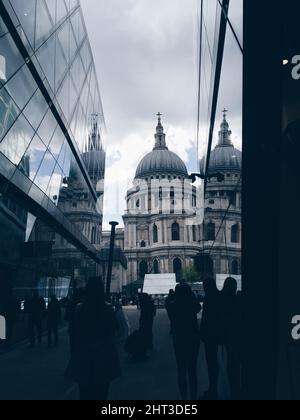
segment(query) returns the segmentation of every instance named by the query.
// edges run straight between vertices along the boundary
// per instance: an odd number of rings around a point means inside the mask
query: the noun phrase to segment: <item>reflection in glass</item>
[[[36,14],[36,0],[14,0],[10,2],[23,28],[30,43],[33,48],[34,46],[34,36],[35,32]]]
[[[1,62],[1,69],[2,67],[1,76],[1,81],[3,84],[11,78],[14,74],[24,63],[24,61],[13,41],[11,36],[8,32],[6,35],[0,38],[0,56],[2,57]]]
[[[28,101],[33,95],[37,88],[37,86],[26,64],[24,64],[14,76],[8,82],[5,87],[14,100],[17,104],[20,109],[24,108]]]
[[[85,31],[78,0],[8,0],[4,4],[10,14],[24,48],[31,60],[31,66],[25,64],[20,52],[0,17],[0,163],[3,168],[0,186],[0,278],[5,280],[0,283],[0,305],[7,297],[3,292],[2,285],[12,287],[24,306],[24,298],[39,284],[47,285],[42,288],[46,296],[55,287],[64,288],[63,297],[72,278],[79,285],[84,285],[88,277],[96,274],[95,262],[81,253],[80,249],[94,253],[94,259],[101,244],[102,216],[102,200],[96,205],[95,196],[102,197],[103,187],[93,195],[91,189],[103,184],[105,165],[105,154],[100,136],[103,114],[90,47]],[[83,161],[90,179],[89,187],[78,164],[79,158]],[[77,157],[69,142],[73,142],[82,155]],[[34,66],[40,78],[33,79],[32,66]],[[40,219],[46,210],[48,214],[44,221]],[[10,3],[17,14],[12,14]],[[57,118],[56,109],[61,116],[61,120]],[[94,121],[99,114],[99,123]],[[71,244],[61,234],[71,240]],[[91,117],[95,124],[90,124]]]
[[[18,165],[20,162],[34,134],[34,132],[32,128],[23,116],[21,115],[0,144],[0,152],[4,154],[13,164]]]
[[[29,178],[33,181],[35,178],[38,170],[46,152],[46,147],[38,136],[39,135],[35,135],[26,151],[26,156],[28,160],[29,164]]]
[[[18,116],[20,112],[20,111],[8,93],[5,87],[0,89],[0,142],[6,134],[11,127]]]
[[[34,129],[37,129],[45,115],[48,108],[48,106],[40,90],[37,90],[33,97],[30,100],[26,107],[24,108],[23,113]]]
[[[53,25],[52,24],[49,16],[48,11],[46,8],[43,0],[36,2],[36,18],[35,39],[35,48],[36,50],[49,35],[53,29]]]

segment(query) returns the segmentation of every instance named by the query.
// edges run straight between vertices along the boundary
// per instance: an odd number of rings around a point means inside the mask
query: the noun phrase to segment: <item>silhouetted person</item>
[[[189,285],[183,283],[176,286],[175,299],[170,305],[169,310],[172,325],[173,343],[176,356],[178,373],[178,384],[182,400],[187,400],[189,395],[191,400],[196,400],[197,396],[197,362],[200,346],[200,342],[199,327],[197,318],[197,314],[201,311],[201,306],[197,301]],[[189,384],[189,394],[188,391],[188,382]]]
[[[80,398],[82,400],[100,401],[107,400],[108,396],[110,383],[115,379],[121,375],[120,365],[115,342],[115,337],[118,326],[112,306],[105,302],[105,295],[103,283],[100,278],[94,278],[89,280],[86,289],[85,298],[83,304],[79,304],[76,309],[72,334],[74,335],[73,340],[73,351],[68,369],[68,373],[79,386]]]
[[[143,293],[140,297],[140,317],[139,328],[141,336],[144,341],[146,350],[153,350],[153,324],[156,312],[155,306],[153,301],[148,294]]]
[[[47,310],[47,317],[48,339],[48,347],[50,348],[52,345],[52,335],[54,339],[54,345],[57,346],[58,342],[58,329],[59,323],[61,319],[61,309],[60,304],[58,300],[55,295],[52,295],[49,302]]]
[[[42,342],[42,323],[44,315],[46,310],[46,306],[44,298],[40,297],[37,291],[34,291],[32,297],[26,301],[24,310],[27,314],[28,318],[28,325],[30,345],[32,348],[35,344],[36,340],[36,336],[37,334],[38,343],[41,344]]]
[[[78,304],[83,302],[82,290],[80,289],[75,289],[72,297],[69,298],[67,303],[66,306],[65,316],[64,318],[68,323],[69,342],[70,346],[70,351],[72,354],[73,348],[73,339],[74,335],[73,332],[74,320],[76,309]]]
[[[165,306],[170,322],[171,325],[170,330],[171,335],[172,333],[172,320],[170,312],[170,308],[175,299],[175,293],[173,289],[172,288],[169,292],[169,294],[165,300]]]
[[[204,341],[209,380],[209,390],[204,394],[204,399],[211,400],[218,400],[218,385],[219,371],[218,354],[219,346],[223,341],[223,335],[220,310],[220,293],[213,278],[207,278],[204,282],[203,286],[204,286],[205,297],[204,301],[202,319],[200,331],[203,343]]]
[[[227,369],[231,392],[231,400],[239,400],[241,396],[241,321],[241,312],[240,301],[237,292],[237,282],[234,278],[228,277],[225,281],[221,296],[222,319],[224,330],[224,342],[227,353]]]

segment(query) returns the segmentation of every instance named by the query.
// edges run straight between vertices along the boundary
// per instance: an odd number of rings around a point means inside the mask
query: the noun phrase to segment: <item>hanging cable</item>
[[[198,93],[197,114],[197,156],[199,156],[199,145],[200,125],[200,115],[201,95],[201,89],[202,69],[202,55],[203,35],[203,4],[204,0],[201,0],[200,24],[200,37],[199,56],[199,60],[198,89]]]
[[[243,48],[234,28],[232,24],[230,18],[229,20],[228,14],[224,8],[222,2],[221,4],[221,0],[218,0],[218,2],[226,19],[231,30],[235,39],[242,54],[243,54]]]

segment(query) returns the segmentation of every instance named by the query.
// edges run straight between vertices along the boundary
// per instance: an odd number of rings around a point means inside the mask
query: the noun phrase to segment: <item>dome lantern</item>
[[[160,112],[157,114],[158,120],[158,124],[156,128],[155,141],[155,145],[154,150],[157,149],[168,149],[166,145],[166,134],[164,133],[164,129],[161,123],[161,118],[162,114]]]
[[[211,151],[210,158],[209,169],[209,173],[212,174],[220,172],[222,173],[227,172],[240,173],[242,169],[242,152],[236,148],[234,146],[231,140],[231,136],[232,132],[229,129],[229,125],[227,121],[226,116],[227,110],[223,110],[223,120],[220,127],[219,136],[219,141],[216,147]],[[204,175],[206,165],[206,161],[204,157],[200,163],[201,171]]]
[[[227,114],[228,110],[224,109],[223,112],[223,120],[220,127],[219,136],[219,140],[218,145],[221,146],[230,146],[232,145],[231,140],[231,136],[232,132],[233,131],[229,130],[229,125],[226,119]]]
[[[145,156],[138,165],[136,172],[135,179],[141,179],[153,176],[168,175],[186,178],[188,177],[188,172],[185,164],[177,154],[169,150],[166,144],[166,134],[164,133],[164,129],[161,122],[162,113],[158,113],[158,122],[155,135],[155,145],[152,151]]]

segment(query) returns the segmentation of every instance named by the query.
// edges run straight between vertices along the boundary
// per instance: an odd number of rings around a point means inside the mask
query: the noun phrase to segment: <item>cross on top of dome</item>
[[[229,125],[226,118],[227,116],[228,111],[225,107],[223,111],[222,110],[223,116],[223,120],[220,127],[219,136],[219,141],[218,145],[221,146],[232,146],[231,140],[231,136],[232,132],[233,131],[229,130]]]
[[[166,142],[166,134],[164,133],[164,129],[162,125],[161,120],[162,114],[159,112],[157,115],[158,119],[158,123],[156,128],[155,141],[155,145],[154,149],[167,149]]]

